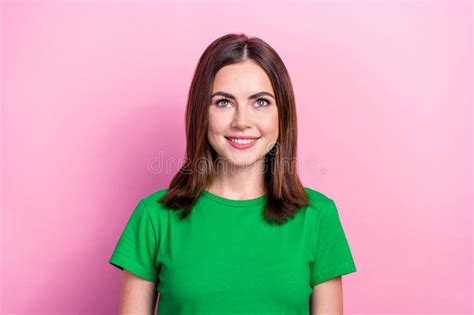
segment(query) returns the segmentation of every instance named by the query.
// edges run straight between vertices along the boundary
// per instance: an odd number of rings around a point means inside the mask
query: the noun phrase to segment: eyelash
[[[258,106],[256,107],[265,107],[270,105],[272,103],[267,99],[263,98],[259,98],[256,100],[257,102],[262,100],[266,102],[266,105]],[[226,98],[222,98],[218,100],[215,103],[215,105],[219,105],[220,103],[220,102],[225,101],[230,102],[230,100]],[[217,106],[219,107],[221,106]],[[225,107],[224,105],[223,107]]]

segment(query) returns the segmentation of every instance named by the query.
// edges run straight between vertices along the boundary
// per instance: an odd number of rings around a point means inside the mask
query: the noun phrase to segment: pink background
[[[184,114],[187,94],[195,66],[204,49],[213,40],[229,32],[241,32],[264,39],[280,53],[292,77],[298,107],[300,171],[304,184],[324,193],[335,200],[359,271],[343,277],[346,314],[361,314],[467,314],[472,312],[472,4],[467,1],[333,1],[234,1],[223,4],[216,1],[141,2],[96,1],[4,1],[1,8],[2,46],[1,176],[2,191],[1,314],[116,314],[122,273],[107,262],[123,228],[139,198],[167,186],[181,162],[185,149]]]

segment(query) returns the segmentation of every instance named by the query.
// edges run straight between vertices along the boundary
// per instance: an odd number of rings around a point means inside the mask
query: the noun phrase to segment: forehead
[[[228,65],[221,68],[216,74],[213,86],[213,92],[222,91],[238,94],[252,94],[256,92],[265,91],[273,93],[272,85],[270,79],[264,70],[259,65],[252,61],[245,61],[247,62],[236,64]]]

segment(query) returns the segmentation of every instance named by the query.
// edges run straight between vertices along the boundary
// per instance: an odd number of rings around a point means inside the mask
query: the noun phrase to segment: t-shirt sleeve
[[[329,199],[317,217],[313,232],[313,256],[314,260],[310,263],[310,285],[312,287],[335,277],[351,273],[357,271],[345,233],[342,226],[337,208],[333,200]]]
[[[157,235],[156,230],[151,221],[144,201],[140,200],[130,217],[121,235],[109,260],[109,263],[122,270],[124,269],[144,279],[155,283],[157,279],[156,259],[157,253]]]

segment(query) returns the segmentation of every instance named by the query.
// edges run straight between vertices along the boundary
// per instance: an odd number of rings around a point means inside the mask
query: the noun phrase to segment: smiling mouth
[[[233,137],[225,136],[226,139],[237,143],[250,143],[255,141],[261,138],[262,137]]]
[[[261,137],[247,138],[237,138],[229,137],[225,136],[225,137],[230,145],[235,148],[238,149],[247,149],[253,146]]]

